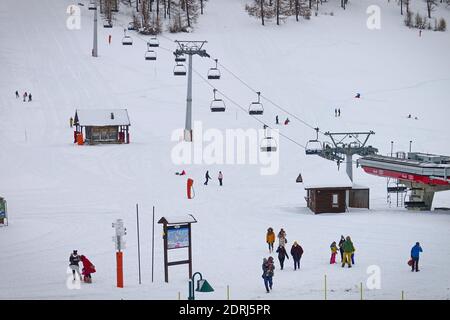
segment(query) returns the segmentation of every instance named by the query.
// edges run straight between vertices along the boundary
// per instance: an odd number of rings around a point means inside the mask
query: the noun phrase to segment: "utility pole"
[[[203,45],[208,41],[180,41],[176,40],[175,42],[178,44],[179,48],[175,50],[174,54],[176,57],[184,54],[188,56],[188,72],[187,74],[188,78],[187,89],[186,110],[185,127],[184,136],[184,140],[188,142],[192,142],[193,137],[192,126],[192,71],[193,55],[198,55],[202,57],[210,57],[206,50],[202,49]]]
[[[98,50],[97,31],[97,1],[95,1],[94,19],[93,38],[93,43],[92,56],[94,57],[98,57]]]

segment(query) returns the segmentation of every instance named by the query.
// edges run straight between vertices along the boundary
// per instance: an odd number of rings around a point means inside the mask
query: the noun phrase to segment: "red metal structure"
[[[372,155],[360,158],[357,162],[363,169],[367,173],[383,177],[396,179],[407,187],[410,191],[409,200],[405,202],[405,206],[409,209],[430,210],[435,192],[441,191],[450,190],[450,157],[446,156],[413,152],[406,154],[402,152],[398,152],[395,157],[376,155]]]

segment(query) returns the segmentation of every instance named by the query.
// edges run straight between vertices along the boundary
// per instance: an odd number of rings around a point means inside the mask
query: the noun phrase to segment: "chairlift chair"
[[[112,23],[111,23],[107,21],[105,21],[104,26],[103,24],[104,28],[112,28],[113,27]]]
[[[217,99],[216,97],[216,93],[217,89],[215,89],[213,90],[214,94],[214,98],[212,101],[210,106],[211,112],[223,112],[226,110],[226,106],[224,101],[221,99]]]
[[[260,92],[257,92],[258,96],[258,101],[256,102],[252,102],[249,107],[249,114],[252,115],[262,115],[264,110],[262,103],[260,101]]]
[[[122,44],[125,45],[132,45],[133,43],[133,41],[131,37],[126,34],[126,30],[124,30],[124,36],[122,40]]]
[[[88,7],[89,10],[96,10],[97,8],[96,2],[95,0],[91,0]]]
[[[157,60],[157,55],[155,51],[153,50],[148,50],[145,54],[145,60],[150,60],[152,61]]]
[[[183,64],[179,63],[177,63],[174,68],[173,73],[174,71],[174,76],[186,76],[186,68]]]
[[[175,60],[175,62],[179,63],[180,62],[185,62],[186,60],[186,58],[184,54],[180,54],[182,55],[176,55]]]
[[[318,136],[319,128],[314,128],[314,129],[316,132],[316,139],[309,140],[306,145],[305,147],[305,151],[306,155],[316,155],[320,153],[322,151],[323,147],[321,143],[318,139]]]
[[[159,42],[157,38],[158,37],[152,37],[148,42],[148,46],[151,47],[159,47]]]
[[[218,62],[218,59],[215,59],[215,63],[216,63],[215,67],[209,69],[207,77],[210,79],[216,80],[220,79],[221,75],[220,71],[217,66]]]
[[[267,136],[261,140],[260,146],[261,152],[276,152],[277,150],[277,145],[276,141],[273,137],[269,136]]]
[[[130,30],[136,30],[135,25],[134,27],[134,22],[129,22],[127,29]]]

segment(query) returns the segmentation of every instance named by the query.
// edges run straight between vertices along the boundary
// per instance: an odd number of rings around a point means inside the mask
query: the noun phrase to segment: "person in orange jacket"
[[[274,249],[275,235],[273,228],[269,227],[267,231],[266,240],[267,244],[268,242],[269,249],[269,253],[272,253]]]

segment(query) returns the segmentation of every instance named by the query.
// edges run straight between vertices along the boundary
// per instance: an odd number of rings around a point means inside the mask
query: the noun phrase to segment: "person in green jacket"
[[[351,256],[355,249],[351,240],[350,236],[347,236],[345,241],[343,245],[344,253],[344,259],[342,263],[342,267],[344,267],[347,262],[349,268],[351,268],[352,264]]]

